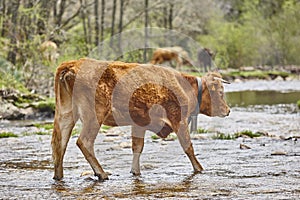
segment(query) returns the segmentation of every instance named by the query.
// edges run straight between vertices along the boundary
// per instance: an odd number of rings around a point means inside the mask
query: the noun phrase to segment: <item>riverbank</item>
[[[46,98],[42,96],[36,94],[32,94],[28,92],[21,92],[15,89],[0,89],[0,119],[14,120],[29,119],[41,119],[50,118],[54,116],[54,112],[55,106],[54,98]]]

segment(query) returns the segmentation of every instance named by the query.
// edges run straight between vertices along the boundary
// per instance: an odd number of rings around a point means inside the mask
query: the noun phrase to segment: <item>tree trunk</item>
[[[94,8],[95,24],[95,46],[98,46],[99,44],[99,13],[98,15],[99,4],[98,0],[95,0],[94,2],[95,6]]]
[[[89,43],[90,45],[88,37],[87,24],[86,20],[87,16],[86,4],[86,0],[80,0],[82,5],[81,14],[81,16],[80,14],[82,22],[84,34],[85,47],[86,55],[89,51]]]
[[[118,47],[119,45],[119,51],[121,54],[121,55],[123,54],[122,45],[122,39],[121,34],[123,27],[123,18],[124,4],[124,0],[120,0],[120,11],[119,24],[118,31],[120,35],[119,36]]]
[[[37,23],[37,31],[39,35],[42,35],[47,33],[47,26],[49,19],[50,15],[50,11],[53,5],[53,1],[45,0],[41,0],[40,3],[40,8],[39,15],[40,15],[38,20]]]
[[[169,29],[172,30],[173,28],[172,24],[173,18],[173,6],[175,6],[171,3],[170,2],[169,15]]]
[[[1,37],[4,37],[5,36],[7,32],[6,27],[7,27],[7,23],[6,19],[7,21],[6,10],[6,0],[2,0],[1,7],[2,7],[1,18],[2,25],[1,30]]]
[[[113,47],[113,41],[114,31],[115,21],[116,9],[116,5],[117,1],[115,0],[113,0],[113,4],[112,15],[111,30],[110,46],[111,47]]]
[[[12,13],[11,20],[11,24],[12,24],[9,31],[10,45],[10,49],[7,56],[7,60],[11,62],[11,63],[15,65],[16,64],[17,46],[16,47],[17,41],[17,25],[18,11],[20,4],[20,0],[14,0],[10,3],[12,4],[10,10],[8,14]]]
[[[148,25],[149,21],[148,10],[148,2],[149,4],[148,0],[145,0],[145,42],[144,46],[143,59],[145,64],[147,60],[147,56],[148,42]]]
[[[163,9],[163,20],[164,28],[167,29],[168,27],[167,28],[168,25],[168,21],[167,14],[168,10],[167,12],[167,6],[164,6]]]
[[[62,21],[62,17],[65,11],[66,5],[66,0],[61,0],[60,3],[59,10],[56,16],[56,25],[59,27],[61,25]],[[55,8],[56,10],[56,5]]]
[[[101,0],[101,28],[100,37],[100,41],[103,42],[104,38],[104,26],[105,12],[105,0]]]

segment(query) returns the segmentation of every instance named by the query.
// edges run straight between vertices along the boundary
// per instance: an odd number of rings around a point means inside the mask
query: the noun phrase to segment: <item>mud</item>
[[[89,165],[76,145],[77,135],[71,137],[65,157],[63,181],[54,181],[50,142],[52,135],[32,135],[24,136],[24,132],[36,132],[37,127],[28,126],[34,122],[21,122],[1,121],[0,129],[17,133],[21,136],[17,138],[0,138],[0,199],[156,199],[160,198],[171,199],[300,199],[300,112],[296,108],[291,110],[289,104],[283,105],[268,105],[233,108],[229,118],[209,118],[202,115],[198,116],[198,126],[209,131],[205,134],[192,135],[195,151],[200,162],[206,170],[199,174],[193,174],[192,167],[180,146],[178,140],[155,140],[151,138],[152,133],[148,132],[145,139],[145,147],[141,159],[142,175],[138,177],[130,175],[130,171],[132,155],[130,145],[130,127],[111,128],[107,133],[100,133],[97,138],[95,146],[96,156],[106,172],[110,173],[108,181],[100,182],[93,176]],[[265,136],[256,138],[241,137],[235,140],[216,140],[211,137],[218,132],[231,134],[244,130],[265,132]],[[249,149],[240,149],[241,144],[251,148]]]

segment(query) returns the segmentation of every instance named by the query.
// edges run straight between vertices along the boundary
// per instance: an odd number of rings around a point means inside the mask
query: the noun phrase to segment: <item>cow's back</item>
[[[160,119],[165,118],[165,121],[170,121],[170,125],[179,121],[182,116],[181,109],[184,106],[188,107],[191,99],[194,93],[187,91],[188,83],[183,83],[184,81],[181,74],[175,70],[157,66],[143,64],[106,61],[99,61],[91,59],[79,59],[81,60],[67,62],[60,65],[57,70],[56,77],[56,89],[57,101],[61,110],[65,107],[69,110],[73,110],[73,114],[81,118],[88,114],[93,115],[102,123],[113,126],[120,125],[129,125],[136,124],[141,126],[145,126],[155,119]],[[162,123],[159,120],[154,123]]]

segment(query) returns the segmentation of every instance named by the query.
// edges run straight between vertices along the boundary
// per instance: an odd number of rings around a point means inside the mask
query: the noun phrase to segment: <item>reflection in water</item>
[[[97,179],[87,178],[76,183],[79,185],[75,188],[74,188],[63,181],[56,181],[52,185],[51,189],[60,197],[74,197],[76,196],[82,198],[88,197],[107,196],[118,198],[133,198],[137,196],[142,197],[157,196],[170,197],[174,197],[180,193],[184,193],[188,194],[193,183],[193,178],[198,174],[192,174],[186,176],[183,180],[175,181],[171,179],[170,181],[165,181],[153,183],[146,182],[142,177],[132,177],[130,182],[130,179],[122,180],[108,180],[104,182],[98,181]],[[124,187],[124,181],[131,184],[126,184],[126,190]],[[108,187],[113,189],[107,190]]]

